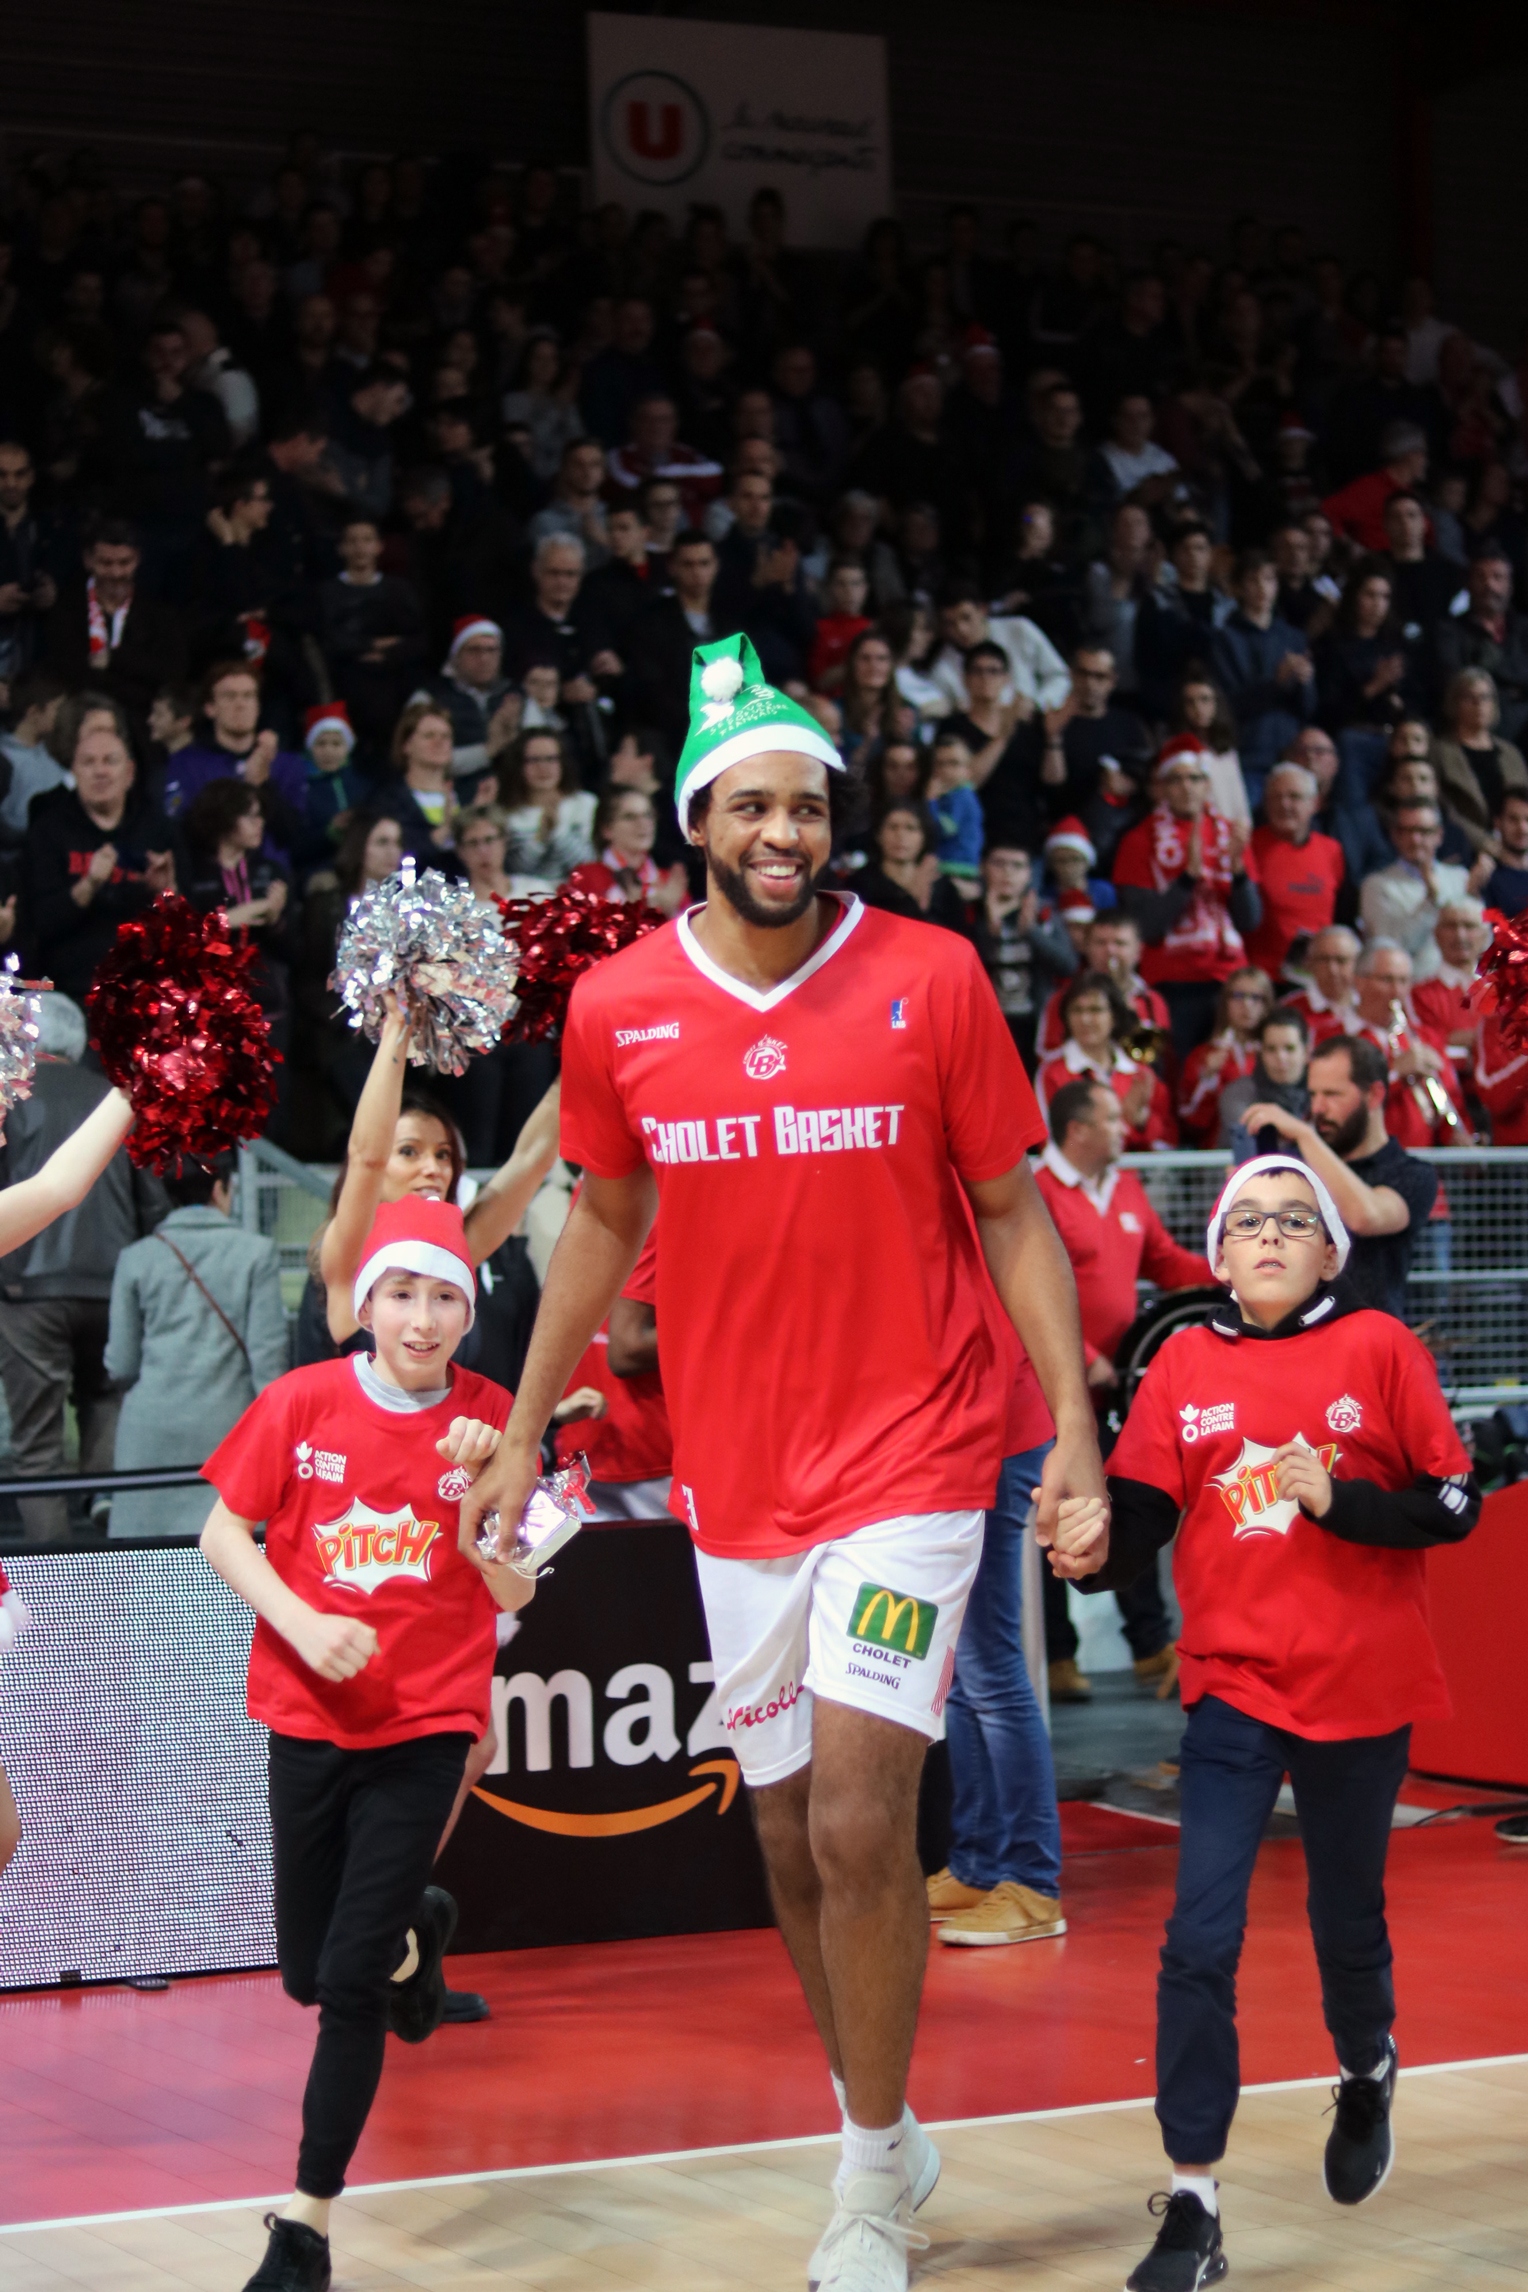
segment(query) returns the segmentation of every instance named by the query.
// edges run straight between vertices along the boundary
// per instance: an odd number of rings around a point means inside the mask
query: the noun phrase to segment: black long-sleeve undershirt
[[[1365,1479],[1334,1479],[1332,1505],[1317,1525],[1346,1543],[1409,1551],[1461,1542],[1479,1519],[1482,1499],[1472,1476],[1443,1479],[1421,1473],[1405,1490],[1384,1490]],[[1153,1564],[1157,1552],[1170,1542],[1179,1525],[1180,1507],[1168,1493],[1144,1482],[1110,1476],[1107,1483],[1112,1507],[1109,1559],[1101,1571],[1079,1581],[1078,1588],[1086,1593],[1126,1589]]]

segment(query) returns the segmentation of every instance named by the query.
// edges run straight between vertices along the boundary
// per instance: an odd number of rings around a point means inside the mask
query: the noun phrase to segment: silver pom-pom
[[[13,1107],[31,1095],[41,1029],[41,1007],[38,993],[25,991],[17,976],[18,960],[12,955],[0,970],[0,1126]]]
[[[468,888],[431,869],[416,879],[412,861],[405,858],[400,874],[368,888],[353,908],[340,937],[331,985],[349,1012],[349,1023],[374,1041],[379,1038],[390,993],[411,1026],[409,1062],[460,1075],[471,1056],[495,1048],[513,1006],[513,958],[503,934],[497,906],[476,900]]]

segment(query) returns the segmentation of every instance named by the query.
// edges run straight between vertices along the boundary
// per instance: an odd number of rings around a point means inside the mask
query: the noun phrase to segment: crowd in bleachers
[[[239,195],[196,173],[129,203],[91,152],[20,159],[0,202],[0,931],[26,967],[80,1002],[119,922],[171,884],[251,937],[284,1072],[272,1136],[312,1159],[339,1150],[366,1067],[326,984],[348,904],[406,857],[462,877],[482,899],[572,882],[674,911],[695,885],[668,798],[696,641],[745,629],[771,679],[806,701],[856,770],[862,798],[841,850],[842,876],[868,900],[973,936],[1042,1093],[1083,1072],[1110,1076],[1138,1148],[1223,1140],[1222,1091],[1252,1075],[1269,1013],[1374,1036],[1392,1063],[1393,1131],[1411,1143],[1528,1138],[1528,1076],[1462,998],[1494,910],[1528,905],[1528,641],[1523,384],[1516,368],[1435,311],[1427,282],[1354,274],[1296,229],[1207,225],[1206,249],[1164,242],[1135,270],[1087,235],[1042,262],[1024,225],[999,240],[973,208],[953,208],[931,249],[886,219],[843,258],[798,253],[781,197],[761,191],[739,232],[702,207],[687,222],[578,204],[549,167],[336,161],[303,135],[266,185]],[[550,1052],[503,1051],[454,1087],[471,1160],[498,1162],[552,1070]]]

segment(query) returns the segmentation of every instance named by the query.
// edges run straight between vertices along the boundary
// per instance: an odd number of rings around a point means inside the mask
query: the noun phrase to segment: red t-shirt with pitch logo
[[[456,1416],[475,1417],[503,1429],[512,1397],[489,1379],[456,1367],[447,1397],[432,1409],[396,1413],[369,1399],[359,1383],[353,1356],[289,1372],[263,1391],[201,1469],[229,1509],[241,1519],[266,1522],[265,1554],[285,1584],[318,1611],[363,1620],[378,1632],[379,1650],[354,1680],[323,1680],[262,1618],[256,1621],[248,1678],[248,1713],[278,1733],[365,1750],[441,1731],[482,1734],[487,1724],[497,1609],[479,1573],[457,1550],[458,1510],[469,1476],[444,1463],[434,1447]]]
[[[1344,1542],[1276,1493],[1269,1462],[1279,1446],[1302,1435],[1335,1479],[1363,1479],[1391,1492],[1409,1487],[1419,1473],[1445,1478],[1468,1473],[1470,1464],[1444,1402],[1432,1358],[1415,1335],[1391,1315],[1365,1309],[1277,1340],[1227,1340],[1200,1326],[1169,1337],[1148,1369],[1109,1461],[1110,1476],[1147,1483],[1185,1508],[1174,1552],[1174,1577],[1183,1613],[1181,1686],[1185,1706],[1210,1694],[1273,1726],[1319,1741],[1388,1733],[1415,1719],[1449,1716],[1450,1702],[1428,1625],[1425,1553]]]
[[[709,959],[683,917],[588,971],[575,987],[563,1049],[562,1152],[597,1176],[623,1177],[650,1163],[659,1186],[656,1306],[674,1451],[673,1507],[706,1552],[772,1558],[898,1515],[989,1506],[995,1492],[1013,1370],[1012,1337],[989,1279],[962,1184],[1007,1173],[1045,1133],[1009,1031],[972,947],[956,934],[845,901],[830,933],[799,972],[767,992],[732,979]]]

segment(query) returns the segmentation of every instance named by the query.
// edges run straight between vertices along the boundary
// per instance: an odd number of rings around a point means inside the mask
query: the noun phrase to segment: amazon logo
[[[566,1666],[546,1676],[526,1669],[491,1682],[495,1754],[474,1794],[500,1816],[532,1830],[569,1838],[610,1839],[657,1828],[710,1803],[719,1817],[727,1812],[739,1790],[739,1768],[728,1747],[714,1684],[714,1665],[708,1660],[688,1664],[689,1682],[710,1690],[681,1742],[676,1721],[676,1683],[668,1668],[656,1663],[627,1662],[612,1673],[602,1689],[603,1717],[596,1715],[594,1682],[584,1670]],[[661,1788],[681,1778],[653,1773],[646,1789],[607,1770],[663,1769],[682,1753],[690,1760],[683,1789]],[[518,1790],[487,1787],[490,1777],[514,1778],[519,1772],[527,1779]],[[531,1778],[558,1778],[550,1792]],[[592,1798],[621,1804],[577,1804]],[[554,1742],[565,1752],[554,1765]]]

